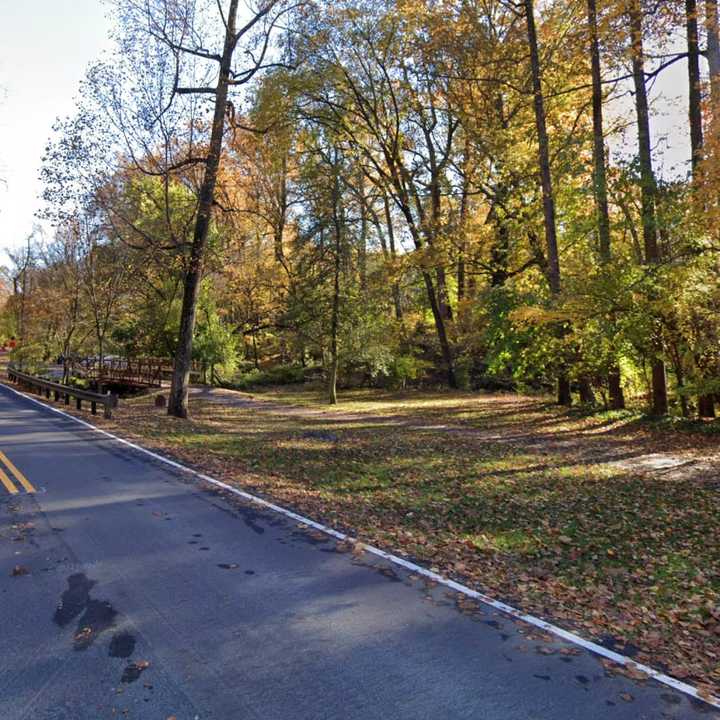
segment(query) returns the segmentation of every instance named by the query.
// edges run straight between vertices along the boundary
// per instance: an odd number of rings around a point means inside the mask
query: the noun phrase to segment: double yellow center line
[[[36,490],[23,474],[1,450],[0,452],[0,482],[11,495],[15,495],[19,492],[18,488],[14,483],[10,476],[11,474],[16,482],[21,486],[29,493],[35,493]],[[9,471],[10,475],[5,470]]]

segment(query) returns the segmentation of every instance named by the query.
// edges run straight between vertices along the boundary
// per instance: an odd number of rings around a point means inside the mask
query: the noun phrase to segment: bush
[[[45,371],[46,366],[45,357],[45,348],[39,343],[33,343],[19,346],[11,351],[9,358],[11,363],[26,373],[35,374],[39,374]]]
[[[428,369],[434,367],[431,362],[418,358],[412,355],[400,355],[394,358],[390,366],[387,376],[390,386],[397,388],[405,388],[408,382],[416,382],[424,376]]]
[[[302,383],[305,381],[306,368],[296,365],[280,365],[266,370],[253,369],[243,373],[236,374],[231,381],[226,381],[221,383],[221,387],[243,391],[259,386],[282,385]]]

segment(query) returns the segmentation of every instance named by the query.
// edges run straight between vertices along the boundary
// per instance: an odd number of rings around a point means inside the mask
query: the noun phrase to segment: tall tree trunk
[[[709,67],[711,120],[709,127],[710,131],[712,152],[716,163],[720,149],[720,34],[718,16],[718,5],[717,0],[705,0],[705,26],[707,38],[707,48],[706,55]],[[702,397],[699,411],[702,417],[715,417],[715,396],[709,394]]]
[[[465,256],[467,243],[465,234],[461,231],[461,235],[459,239],[458,246],[457,269],[456,273],[457,295],[458,303],[465,299],[466,291],[466,269]],[[465,208],[465,203],[463,199],[463,207],[461,211],[461,216],[464,212]]]
[[[421,272],[426,290],[444,363],[447,371],[448,385],[455,390],[458,386],[454,366],[454,358],[447,332],[445,309],[438,298],[443,294],[440,290],[437,291],[429,270],[423,268]],[[397,202],[404,216],[416,250],[421,250],[426,246],[422,231],[415,222],[409,204],[407,195],[401,185],[398,190]]]
[[[670,347],[670,353],[672,368],[675,375],[678,391],[682,415],[686,418],[690,417],[690,412],[687,397],[684,392],[685,380],[682,357],[679,347],[675,338],[672,339]],[[673,336],[677,335],[677,328],[673,327]]]
[[[453,317],[453,312],[447,285],[447,278],[445,270],[443,267],[438,267],[435,272],[436,280],[436,289],[438,302],[443,319],[452,323]]]
[[[551,293],[556,298],[560,295],[561,285],[555,206],[550,164],[549,141],[547,131],[541,70],[535,21],[533,0],[524,0],[528,42],[530,54],[536,128],[538,139],[538,158],[543,200],[543,209],[547,256],[547,275]],[[570,405],[572,401],[569,380],[565,370],[561,370],[558,376],[558,404]],[[559,328],[559,334],[564,330]]]
[[[709,67],[711,103],[713,118],[713,124],[717,132],[720,122],[720,42],[718,22],[718,5],[717,0],[705,0],[705,25],[707,37],[707,50],[706,54]]]
[[[168,405],[168,415],[184,418],[188,416],[188,393],[192,356],[192,350],[197,301],[199,293],[208,234],[212,214],[217,176],[221,158],[225,119],[233,54],[237,40],[236,35],[236,19],[239,0],[230,0],[226,21],[226,29],[218,82],[215,92],[215,101],[213,121],[203,180],[201,186],[189,262],[186,270],[178,341]]]
[[[454,360],[452,351],[446,329],[446,321],[439,303],[431,275],[427,270],[423,270],[422,274],[435,324],[441,351],[446,368],[449,388],[458,389],[457,380],[454,367]]]
[[[342,251],[342,223],[339,210],[340,197],[339,180],[336,176],[333,189],[333,210],[334,242],[333,290],[331,315],[330,364],[328,375],[328,400],[331,405],[337,404],[338,347],[340,300],[340,282]]]
[[[493,243],[490,249],[491,265],[491,272],[490,283],[492,288],[504,286],[508,279],[509,275],[509,270],[508,266],[510,251],[510,237],[508,228],[506,223],[499,215],[496,209],[491,210],[493,220],[495,227],[495,234]]]
[[[587,0],[587,10],[590,45],[592,85],[593,129],[593,182],[598,231],[600,261],[604,265],[609,264],[612,256],[605,156],[602,83],[597,18],[596,0]],[[611,409],[623,409],[625,404],[620,371],[616,357],[612,357],[607,379]],[[611,322],[615,324],[614,317]]]
[[[284,247],[284,234],[287,216],[288,201],[287,184],[287,157],[285,154],[282,159],[282,165],[280,182],[280,186],[278,190],[278,203],[275,216],[274,241],[274,250],[275,258],[287,271]]]
[[[698,416],[702,418],[712,418],[716,417],[715,402],[715,397],[711,394],[705,394],[698,397]]]
[[[600,255],[601,261],[606,264],[611,258],[611,244],[605,157],[602,82],[597,20],[596,0],[587,0],[588,25],[590,33],[590,43],[592,86],[593,130],[593,183],[596,206]]]
[[[467,234],[468,208],[469,202],[470,180],[469,176],[470,170],[470,144],[469,139],[466,134],[464,146],[462,165],[462,185],[458,226],[459,236],[458,241],[457,278],[457,294],[458,302],[464,299],[466,292],[466,268]]]
[[[583,376],[579,382],[579,394],[581,403],[588,405],[595,405],[596,400],[591,381],[587,376]]]
[[[538,156],[543,205],[544,225],[546,240],[548,271],[548,279],[552,293],[558,295],[561,288],[555,204],[550,165],[549,142],[547,131],[541,70],[534,14],[534,0],[524,0],[530,55],[536,127],[538,138]]]
[[[390,256],[394,262],[397,256],[394,230],[390,202],[388,196],[383,193],[383,199],[385,220],[387,231]],[[392,287],[393,300],[396,320],[401,321],[403,318],[403,313],[401,299],[400,287],[398,282],[394,281]]]
[[[650,266],[658,265],[661,260],[658,244],[656,213],[656,182],[653,169],[647,93],[644,63],[643,31],[642,10],[640,0],[632,0],[629,7],[632,54],[632,63],[637,121],[641,185],[641,211],[644,243],[645,263]],[[651,370],[652,380],[652,396],[651,403],[653,415],[666,415],[668,410],[667,386],[665,365],[662,355],[663,348],[660,318],[655,318],[652,342]]]
[[[693,175],[697,176],[698,167],[703,157],[703,132],[702,121],[700,60],[697,13],[697,0],[685,0],[686,12],[686,27],[688,59],[689,117]]]
[[[689,102],[688,106],[690,129],[691,153],[691,159],[694,185],[700,181],[699,170],[704,154],[703,150],[704,142],[703,134],[700,59],[697,9],[697,0],[685,0],[686,14],[686,27],[688,58],[688,74]],[[712,395],[699,395],[698,400],[698,413],[700,417],[714,417],[714,400]],[[687,401],[684,394],[681,398],[683,405],[683,414],[687,413]],[[679,386],[681,382],[681,376],[676,372]]]
[[[360,197],[359,209],[360,211],[360,231],[358,241],[358,263],[361,288],[364,292],[367,288],[367,250],[368,228],[368,222],[367,201],[365,187],[365,174],[360,169],[358,181],[358,193]]]

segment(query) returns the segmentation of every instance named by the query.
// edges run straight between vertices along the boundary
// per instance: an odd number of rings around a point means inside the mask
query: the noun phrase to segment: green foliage
[[[233,328],[223,320],[219,313],[215,303],[206,293],[200,304],[196,323],[193,347],[193,357],[209,367],[217,366],[218,371],[226,375],[230,375],[236,370],[238,359],[238,336],[233,332]]]
[[[265,370],[253,369],[236,374],[231,380],[222,382],[221,386],[225,388],[243,391],[251,390],[256,387],[297,384],[304,383],[308,369],[298,365],[279,365]]]
[[[453,376],[461,388],[552,392],[562,374],[576,396],[581,387],[607,406],[611,373],[620,368],[625,395],[636,409],[647,402],[651,365],[661,360],[667,370],[673,413],[691,416],[720,392],[720,281],[716,139],[706,142],[707,162],[692,182],[680,175],[657,182],[653,228],[643,211],[643,172],[638,158],[606,159],[610,244],[601,246],[594,188],[593,133],[587,63],[577,61],[586,50],[586,15],[582,3],[548,3],[537,16],[545,105],[559,251],[559,289],[553,286],[538,162],[537,121],[527,95],[527,46],[518,14],[501,3],[388,3],[351,1],[318,5],[296,17],[298,30],[291,44],[297,71],[275,66],[249,86],[242,124],[266,129],[263,133],[226,133],[196,315],[193,358],[245,387],[303,380],[305,364],[335,372],[340,387],[441,383]],[[174,356],[198,197],[198,168],[189,162],[163,174],[138,172],[137,164],[160,169],[164,161],[194,154],[208,128],[177,117],[193,134],[186,148],[180,135],[137,147],[132,160],[89,131],[105,126],[104,114],[82,113],[57,127],[66,134],[50,144],[44,172],[59,225],[50,243],[38,238],[2,277],[0,334],[22,333],[28,362],[61,353]],[[601,62],[609,68],[625,63],[623,29],[608,6],[599,21]],[[679,19],[671,13],[646,31],[659,54]],[[658,236],[658,257],[647,258],[646,236],[652,227]],[[96,80],[113,79],[113,68],[96,68]],[[123,86],[117,102],[133,95]],[[264,370],[236,371],[249,363]]]
[[[421,380],[424,376],[434,365],[430,362],[416,356],[415,355],[397,355],[393,360],[386,375],[389,387],[397,389],[400,388],[405,388],[408,383],[416,383]]]
[[[44,344],[40,343],[33,343],[19,346],[10,352],[9,358],[11,363],[31,374],[35,374],[44,371],[48,360],[47,350]]]

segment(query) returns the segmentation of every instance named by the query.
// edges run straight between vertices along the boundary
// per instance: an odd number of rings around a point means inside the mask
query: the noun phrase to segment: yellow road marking
[[[0,468],[0,483],[2,483],[10,494],[18,494],[18,489],[14,486],[12,482],[6,473]]]
[[[36,491],[34,487],[5,454],[0,450],[0,461],[9,469],[16,479],[28,493],[35,493]]]

